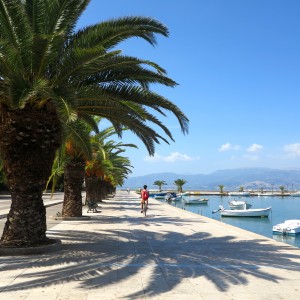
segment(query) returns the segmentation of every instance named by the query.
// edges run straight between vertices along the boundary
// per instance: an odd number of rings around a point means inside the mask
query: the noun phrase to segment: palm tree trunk
[[[82,217],[82,187],[84,179],[85,167],[85,163],[83,159],[73,159],[66,164],[64,171],[64,199],[62,213],[62,217]]]
[[[97,202],[102,202],[102,198],[100,192],[100,181],[98,177],[94,175],[90,175],[92,176],[86,176],[85,181],[86,179],[86,199],[91,200]]]
[[[55,110],[49,104],[43,109],[39,110],[27,107],[22,110],[11,110],[4,106],[0,106],[0,151],[4,164],[4,168],[11,194],[12,204],[7,219],[1,239],[1,247],[26,247],[46,244],[53,242],[46,237],[46,213],[42,198],[42,194],[50,174],[56,150],[59,146],[61,139],[61,132],[60,123]]]

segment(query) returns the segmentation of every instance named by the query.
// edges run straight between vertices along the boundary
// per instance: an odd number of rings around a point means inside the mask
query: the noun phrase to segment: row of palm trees
[[[187,181],[183,179],[178,179],[174,181],[174,185],[176,185],[178,191],[182,192],[183,185],[186,183],[187,183]],[[163,186],[168,184],[163,180],[157,180],[152,184],[158,186],[159,190],[161,191]],[[279,186],[279,188],[281,192],[281,194],[284,194],[285,190],[286,192],[285,186]],[[224,192],[224,185],[219,185],[220,194],[223,194]],[[244,187],[242,186],[239,187],[239,192],[244,192]],[[263,187],[261,190],[262,194],[263,192]]]
[[[0,0],[0,152],[6,178],[10,189],[12,202],[1,239],[1,247],[27,247],[51,243],[46,234],[46,211],[41,197],[51,174],[61,172],[63,165],[64,179],[64,214],[81,214],[81,183],[85,175],[92,178],[95,174],[96,158],[101,155],[101,146],[97,149],[90,138],[91,132],[95,132],[93,138],[97,140],[99,131],[96,116],[109,120],[116,134],[121,138],[124,129],[130,130],[143,142],[150,155],[154,154],[156,143],[173,141],[172,134],[157,116],[165,117],[168,110],[176,117],[184,134],[188,132],[188,119],[178,107],[167,99],[151,90],[151,84],[160,84],[170,87],[175,87],[177,83],[167,76],[166,71],[155,62],[125,55],[116,46],[132,37],[141,38],[152,45],[156,45],[156,35],[168,36],[168,29],[162,24],[154,19],[142,17],[126,17],[103,22],[77,30],[76,26],[79,18],[89,3],[89,0]],[[130,162],[119,155],[123,148],[119,146],[119,150],[108,151],[110,160],[118,161],[120,169],[130,170]],[[97,175],[102,180],[106,181],[105,173]],[[100,167],[106,167],[107,161]],[[158,126],[158,131],[152,126]]]
[[[176,179],[173,184],[176,185],[177,189],[177,191],[181,192],[183,191],[183,187],[187,182],[186,180],[182,179]],[[161,192],[163,186],[168,184],[163,180],[158,180],[153,183],[153,185],[159,186],[158,187]]]

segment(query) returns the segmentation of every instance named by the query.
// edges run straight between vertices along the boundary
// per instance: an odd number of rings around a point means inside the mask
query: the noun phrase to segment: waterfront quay
[[[300,249],[291,246],[233,226],[165,204],[154,199],[150,199],[148,214],[145,218],[140,212],[140,198],[135,192],[118,191],[115,197],[105,200],[100,205],[98,213],[87,213],[87,209],[83,206],[83,214],[92,218],[74,221],[66,220],[50,228],[46,233],[50,238],[61,239],[62,245],[57,251],[38,255],[8,256],[0,257],[1,267],[0,299],[58,299],[62,300],[73,299],[79,300],[106,299],[158,299],[167,300],[190,299],[219,300],[252,299],[279,299],[298,300],[300,283]]]
[[[230,193],[235,193],[232,191],[226,191],[222,193],[219,191],[199,190],[187,190],[189,191],[184,191],[185,194],[189,196],[217,196],[230,196]],[[281,196],[283,197],[288,196],[292,196],[294,192],[283,192],[283,193],[279,191],[272,192],[268,191],[263,192],[263,193],[259,191],[249,191],[249,196]],[[160,191],[156,190],[150,190],[150,195],[152,194],[167,193],[178,193],[178,191],[174,190],[164,190]],[[137,189],[136,193],[139,194],[139,192]],[[241,195],[237,197],[242,197]]]

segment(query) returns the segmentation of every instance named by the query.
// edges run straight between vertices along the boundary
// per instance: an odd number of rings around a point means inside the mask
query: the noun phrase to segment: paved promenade
[[[73,221],[64,221],[48,230],[49,237],[61,239],[63,244],[60,251],[41,255],[12,257],[0,257],[0,299],[6,300],[15,299],[77,300],[136,299],[161,299],[165,300],[194,299],[217,300],[228,299],[266,299],[275,300],[279,299],[296,300],[300,299],[300,249],[293,247],[235,227],[151,200],[150,208],[147,217],[143,217],[139,210],[139,199],[135,193],[118,192],[115,198],[107,200],[100,206],[101,213],[86,214],[86,207],[83,214],[92,216],[91,220]]]

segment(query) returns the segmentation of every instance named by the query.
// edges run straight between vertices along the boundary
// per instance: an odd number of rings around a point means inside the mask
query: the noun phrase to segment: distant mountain
[[[158,188],[152,184],[157,180],[164,180],[168,185],[163,187],[166,189],[169,188],[174,188],[173,182],[177,179],[183,179],[188,182],[184,185],[184,190],[194,189],[197,190],[219,190],[219,185],[224,185],[224,190],[237,190],[241,185],[246,189],[271,189],[278,190],[280,186],[285,186],[286,189],[300,189],[300,170],[284,170],[265,168],[242,168],[238,169],[219,170],[210,174],[187,175],[172,173],[159,173],[136,177],[131,177],[126,180],[123,187],[137,188],[141,187],[145,184],[147,184],[149,188]]]

